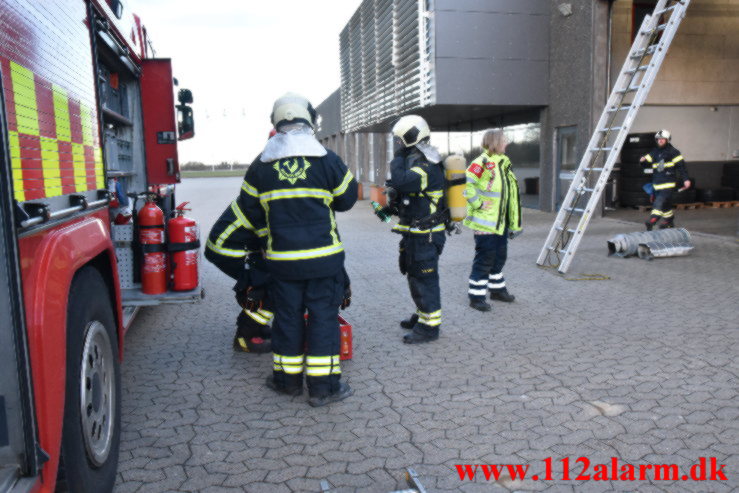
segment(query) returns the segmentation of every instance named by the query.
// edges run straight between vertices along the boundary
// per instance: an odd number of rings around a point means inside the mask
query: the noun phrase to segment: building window
[[[657,4],[657,0],[636,0],[632,6],[632,29],[631,40],[633,42],[645,17],[653,12]]]

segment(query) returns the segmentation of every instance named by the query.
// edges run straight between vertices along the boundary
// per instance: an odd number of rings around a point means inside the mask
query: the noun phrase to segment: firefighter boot
[[[499,290],[495,290],[490,292],[490,299],[504,302],[509,303],[513,302],[515,300],[515,296],[509,293],[505,287]]]
[[[409,318],[404,320],[400,322],[400,326],[404,329],[409,329],[407,330],[413,329],[413,328],[418,321],[419,317],[419,315],[415,313],[414,314],[409,317]]]
[[[438,339],[440,330],[439,327],[430,327],[424,324],[416,324],[413,330],[410,334],[406,334],[403,338],[403,343],[408,344],[419,344],[434,341]]]
[[[672,218],[668,218],[670,219],[665,219],[664,222],[659,225],[659,229],[665,229],[674,228],[674,219]]]
[[[652,231],[654,226],[656,223],[658,219],[651,218],[645,222],[646,230],[648,231]]]
[[[483,312],[487,312],[492,310],[492,306],[483,299],[470,299],[470,307],[476,310]]]
[[[331,403],[343,400],[350,396],[354,393],[350,386],[346,383],[340,381],[338,391],[324,395],[316,395],[310,396],[308,402],[311,407],[321,407]]]
[[[266,386],[272,390],[277,393],[284,394],[290,396],[297,396],[302,395],[303,389],[302,385],[298,387],[299,386],[289,386],[291,387],[283,386],[279,386],[275,381],[273,376],[269,376],[266,380]]]

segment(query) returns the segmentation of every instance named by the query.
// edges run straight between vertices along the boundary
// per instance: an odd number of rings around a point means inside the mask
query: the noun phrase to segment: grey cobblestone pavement
[[[474,312],[466,304],[467,277],[474,248],[471,232],[450,238],[441,260],[443,322],[441,339],[424,346],[403,346],[398,322],[413,310],[405,282],[397,270],[397,236],[370,214],[366,200],[338,218],[355,298],[346,315],[354,327],[354,359],[343,366],[344,376],[355,390],[355,396],[326,408],[309,408],[304,397],[276,396],[262,384],[271,370],[271,356],[236,353],[230,348],[237,311],[229,280],[208,264],[203,267],[207,298],[199,305],[154,307],[143,310],[126,337],[123,371],[123,426],[117,492],[201,491],[206,492],[264,492],[319,491],[324,478],[338,491],[386,492],[402,486],[403,468],[414,467],[428,491],[739,491],[739,285],[739,244],[730,239],[695,234],[695,249],[690,257],[647,260],[606,258],[606,240],[615,234],[639,229],[639,225],[611,220],[595,220],[582,243],[571,273],[604,274],[611,278],[603,281],[567,281],[534,265],[553,215],[524,209],[524,235],[510,243],[506,278],[516,303],[494,305],[493,313]],[[683,473],[701,457],[716,457],[729,476],[726,482],[514,481],[460,481],[454,464],[530,464],[529,475],[544,473],[543,458],[552,457],[556,468],[568,456],[573,479],[583,467],[574,461],[583,455],[593,463],[609,463],[612,456],[636,464],[677,464]],[[204,233],[238,190],[240,179],[187,179],[180,187],[179,200],[190,200]]]

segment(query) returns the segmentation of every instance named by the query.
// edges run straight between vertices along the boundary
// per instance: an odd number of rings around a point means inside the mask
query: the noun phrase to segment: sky
[[[192,140],[181,142],[179,148],[179,163],[194,161],[215,164],[225,161],[247,163],[252,161],[262,149],[271,128],[270,116],[273,101],[288,91],[301,93],[317,106],[340,86],[339,49],[339,34],[362,0],[127,0],[124,5],[141,17],[158,57],[172,58],[175,77],[179,80],[180,86],[193,90],[196,135]]]

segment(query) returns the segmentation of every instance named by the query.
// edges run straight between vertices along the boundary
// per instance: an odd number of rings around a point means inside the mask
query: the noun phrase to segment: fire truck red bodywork
[[[147,54],[145,31],[137,17],[128,12],[119,21],[106,0],[3,0],[0,4],[0,65],[7,129],[13,172],[14,194],[18,202],[50,199],[76,193],[89,193],[106,188],[102,159],[101,116],[98,100],[90,14],[90,6],[107,19],[117,42],[128,48],[131,59],[141,65]],[[39,445],[49,456],[36,487],[37,491],[54,491],[59,461],[65,396],[66,338],[65,330],[69,289],[75,274],[82,267],[94,262],[102,270],[114,296],[113,307],[117,316],[119,359],[122,355],[124,331],[116,256],[111,237],[109,210],[104,207],[79,214],[66,221],[49,223],[47,227],[20,234],[18,243]],[[168,155],[177,160],[175,144]],[[160,103],[175,105],[165,97]]]

